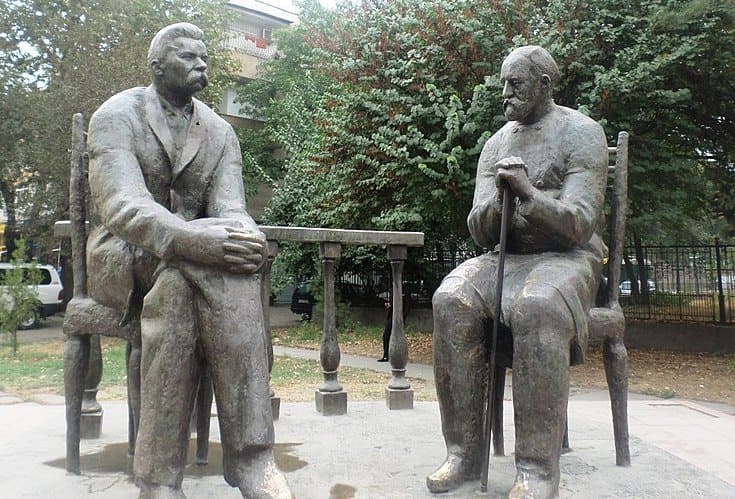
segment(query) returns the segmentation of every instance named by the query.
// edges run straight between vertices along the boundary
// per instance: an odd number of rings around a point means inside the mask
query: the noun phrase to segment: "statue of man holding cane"
[[[549,498],[558,497],[560,453],[565,426],[569,386],[569,365],[583,353],[587,335],[587,313],[593,304],[607,250],[597,232],[601,224],[608,158],[606,138],[600,124],[574,110],[554,104],[551,91],[561,75],[555,62],[547,50],[533,45],[516,49],[502,62],[503,108],[508,122],[487,141],[479,159],[473,205],[467,220],[470,232],[477,244],[492,250],[500,239],[503,192],[509,195],[507,246],[499,317],[494,310],[499,256],[495,250],[461,264],[447,276],[434,295],[434,369],[447,456],[443,464],[426,479],[431,492],[443,492],[480,477],[483,460],[483,412],[487,375],[488,336],[495,320],[501,328],[500,344],[513,345],[513,396],[516,434],[515,455],[517,474],[509,498]]]

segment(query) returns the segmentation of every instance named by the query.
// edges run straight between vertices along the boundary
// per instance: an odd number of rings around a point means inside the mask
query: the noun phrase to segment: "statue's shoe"
[[[139,499],[186,499],[186,497],[180,488],[160,485],[141,483],[140,486],[140,490]]]
[[[509,499],[555,499],[559,497],[558,490],[558,484],[553,479],[544,477],[543,474],[528,469],[518,468],[517,471],[515,482],[509,494]]]
[[[467,464],[463,458],[455,454],[448,453],[447,457],[443,464],[426,478],[426,485],[430,492],[435,493],[441,493],[450,491],[457,488],[463,483],[468,480],[477,478]]]
[[[260,452],[237,466],[237,483],[243,498],[248,499],[295,499],[291,491],[285,476],[276,466],[271,448]]]

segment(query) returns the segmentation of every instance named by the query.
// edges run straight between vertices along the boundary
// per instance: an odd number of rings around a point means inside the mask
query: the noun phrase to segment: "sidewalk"
[[[599,391],[573,393],[569,403],[571,453],[562,456],[561,497],[579,499],[602,498],[658,498],[735,497],[735,416],[690,401],[634,397],[629,404],[632,468],[615,467],[610,410],[606,393]],[[298,498],[303,499],[474,497],[478,484],[473,482],[452,493],[433,497],[424,487],[425,476],[441,463],[445,454],[437,403],[418,402],[412,411],[388,411],[384,402],[348,402],[348,415],[327,418],[317,413],[313,403],[282,403],[280,420],[276,422],[276,456]],[[130,461],[126,456],[127,408],[125,402],[106,402],[102,439],[82,441],[82,476],[67,475],[64,469],[64,410],[62,397],[48,396],[26,403],[0,393],[0,426],[3,430],[0,464],[1,497],[70,499],[89,496],[108,499],[137,498],[137,490],[130,478]],[[213,418],[209,466],[190,465],[182,487],[190,499],[240,498],[238,491],[227,486],[222,479],[218,426]],[[505,497],[514,479],[514,463],[511,455],[493,459],[490,480],[490,497]],[[342,355],[342,365],[388,371],[389,367],[372,359]],[[512,402],[505,401],[506,450],[513,450]],[[430,366],[408,365],[408,376],[434,378]],[[318,352],[276,347],[277,355],[317,357]]]

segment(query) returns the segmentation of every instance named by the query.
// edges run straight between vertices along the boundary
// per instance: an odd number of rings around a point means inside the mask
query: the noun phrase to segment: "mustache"
[[[189,76],[189,80],[192,81],[200,81],[205,84],[208,84],[208,75],[206,71],[192,71],[192,72]]]
[[[525,103],[527,102],[520,99],[514,98],[503,99],[503,109],[505,109],[509,106],[517,107],[517,106]]]

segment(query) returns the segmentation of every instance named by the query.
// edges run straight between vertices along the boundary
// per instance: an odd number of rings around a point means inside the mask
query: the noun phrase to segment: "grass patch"
[[[316,384],[322,382],[322,375],[320,366],[318,362],[311,360],[287,357],[275,357],[274,364],[271,375],[271,381],[273,385],[291,384],[295,382],[307,384]]]
[[[323,379],[321,367],[319,361],[287,357],[276,357],[274,363],[271,386],[277,396],[287,401],[313,401],[315,392],[321,384]],[[368,370],[341,366],[339,370],[339,382],[347,393],[350,400],[385,400],[385,389],[390,379],[390,374]],[[415,392],[415,400],[436,400],[434,384],[421,379],[409,378],[410,383]]]
[[[0,390],[21,393],[25,391],[37,391],[48,388],[50,393],[63,393],[63,342],[58,342],[24,345],[14,354],[11,346],[0,346]]]
[[[52,341],[24,345],[15,356],[10,346],[0,346],[0,390],[28,399],[35,393],[48,393],[62,395],[64,391],[63,374],[64,341]],[[286,401],[313,401],[315,392],[324,380],[319,361],[287,357],[275,357],[271,386],[277,395]],[[103,373],[98,396],[98,400],[121,400],[127,397],[125,361],[126,341],[114,338],[102,338]],[[389,374],[363,369],[341,366],[339,370],[339,381],[347,392],[350,400],[379,400],[384,398],[384,390],[390,378]],[[417,400],[431,400],[435,398],[433,384],[417,379],[410,379],[411,384],[415,391]],[[296,337],[321,338],[321,329],[307,325],[293,332]],[[354,339],[377,333],[361,328],[353,334]]]
[[[322,336],[322,325],[311,322],[305,322],[300,325],[288,328],[274,329],[272,333],[274,343],[286,346],[302,346],[321,342]],[[345,343],[357,343],[365,341],[382,341],[383,327],[365,325],[361,323],[351,323],[347,325],[337,327],[337,334],[340,344]]]
[[[0,346],[0,390],[17,394],[22,396],[42,392],[62,395],[64,391],[63,358],[64,342],[59,340],[22,345],[15,356],[10,346]],[[102,340],[103,373],[100,387],[100,391],[124,392],[126,383],[125,358],[126,343],[122,340],[113,338],[106,338]]]
[[[371,326],[358,323],[353,323],[337,328],[337,337],[342,353],[375,358],[382,356],[382,340],[383,328],[379,326]],[[276,329],[272,331],[273,344],[277,345],[319,350],[321,344],[322,332],[321,326],[313,323],[304,323],[288,328]],[[405,331],[409,355],[409,362],[414,363],[433,364],[432,345],[432,333],[417,331],[409,327]]]
[[[669,399],[674,398],[678,395],[676,391],[668,387],[661,388],[651,387],[646,387],[641,390],[642,394],[655,396],[664,399]]]

